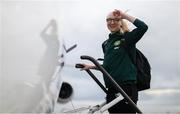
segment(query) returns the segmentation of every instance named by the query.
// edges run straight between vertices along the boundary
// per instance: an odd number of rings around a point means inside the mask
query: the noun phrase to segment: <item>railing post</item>
[[[96,82],[107,95],[107,90],[106,89],[101,83],[100,81],[99,83],[99,81],[95,76],[90,70],[86,70],[86,71]]]

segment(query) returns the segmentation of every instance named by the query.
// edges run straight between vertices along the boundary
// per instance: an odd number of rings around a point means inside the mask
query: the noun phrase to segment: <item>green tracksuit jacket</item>
[[[127,32],[123,34],[121,34],[118,32],[117,32],[113,34],[109,34],[109,38],[102,44],[104,53],[104,59],[103,66],[105,69],[119,85],[136,84],[136,69],[132,61],[127,52],[127,48],[135,59],[135,45],[142,37],[146,31],[147,31],[148,27],[145,23],[138,19],[136,19],[133,24],[137,27],[136,28],[130,32]],[[107,87],[111,87],[112,84],[110,84],[109,80],[104,76],[105,83]],[[122,44],[124,44],[127,46],[126,50],[123,46],[122,48]]]

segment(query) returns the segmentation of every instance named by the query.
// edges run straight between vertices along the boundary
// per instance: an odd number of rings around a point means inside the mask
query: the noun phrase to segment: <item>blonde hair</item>
[[[120,28],[120,33],[124,34],[125,32],[129,32],[130,30],[128,27],[127,22],[124,21],[126,20],[121,19],[120,22],[121,23]]]

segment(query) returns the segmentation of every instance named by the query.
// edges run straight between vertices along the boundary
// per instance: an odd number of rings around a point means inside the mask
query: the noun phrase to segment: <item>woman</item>
[[[135,52],[136,46],[135,48],[136,43],[140,40],[146,31],[147,31],[148,27],[145,23],[138,19],[125,13],[120,10],[113,10],[115,11],[109,13],[106,19],[107,25],[108,28],[110,32],[109,37],[103,44],[104,60],[102,65],[104,68],[120,86],[132,100],[135,104],[137,103],[138,99],[138,91],[136,85],[136,73],[137,75],[136,68],[132,62],[132,58],[130,58],[128,52],[132,55],[133,59],[135,59]],[[128,103],[125,99],[124,99],[109,109],[109,113],[135,113],[135,111]],[[108,88],[108,93],[106,98],[107,102],[107,103],[111,101],[116,98],[116,94],[119,92],[113,88],[112,85],[106,77],[104,77],[106,87]],[[124,20],[126,20],[130,22],[136,26],[135,30],[130,31],[127,26]],[[94,66],[83,64],[84,66],[85,67],[81,70],[90,69],[98,69]]]

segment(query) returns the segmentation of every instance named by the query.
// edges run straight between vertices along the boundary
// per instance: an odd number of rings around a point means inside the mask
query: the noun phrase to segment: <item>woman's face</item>
[[[112,32],[110,33],[118,32],[116,31],[120,31],[121,23],[120,19],[116,18],[107,18],[106,20],[108,29]]]
[[[112,16],[113,17],[108,17],[106,20],[108,29],[112,32],[110,33],[113,33],[119,31],[120,31],[121,23],[120,19],[118,18],[116,18]]]
[[[122,23],[121,22],[121,16],[119,11],[115,10],[115,11],[109,13],[106,18],[107,26],[111,33],[113,33],[119,31],[120,31]]]

